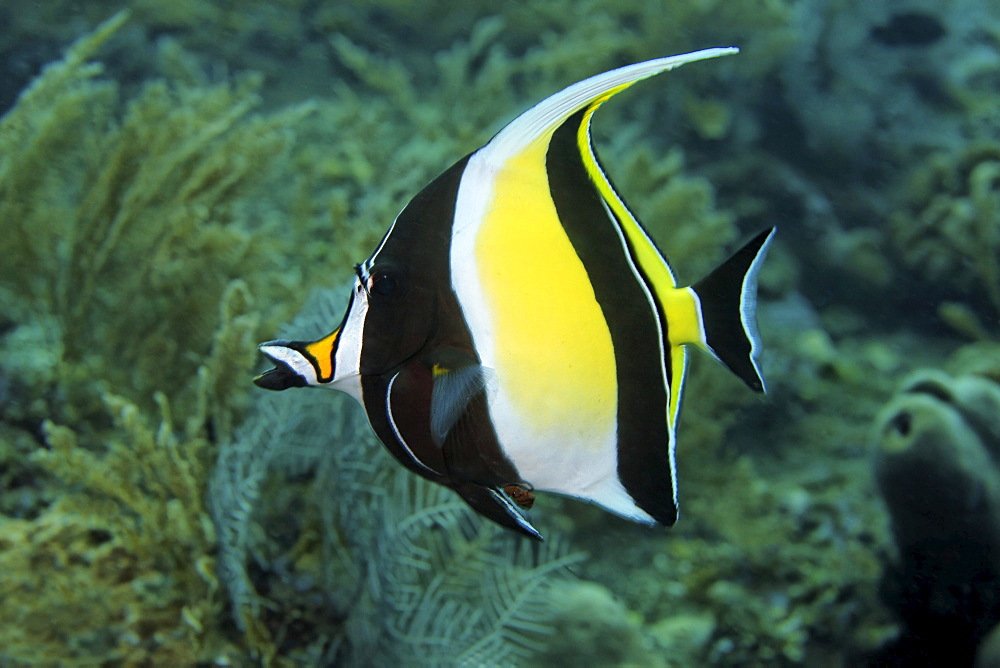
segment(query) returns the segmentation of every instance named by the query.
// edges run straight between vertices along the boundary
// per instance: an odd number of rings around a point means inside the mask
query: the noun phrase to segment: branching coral
[[[106,396],[107,409],[114,421],[107,435],[107,451],[99,455],[83,447],[71,428],[45,424],[50,448],[36,452],[33,461],[67,487],[65,492],[35,520],[0,520],[0,587],[2,627],[0,657],[5,660],[55,663],[67,660],[128,662],[163,661],[188,663],[237,654],[220,640],[213,625],[221,604],[213,567],[214,529],[205,515],[202,482],[206,477],[210,446],[202,436],[174,432],[167,399],[157,394],[161,415],[159,426],[150,425],[135,405],[120,397]]]
[[[34,450],[20,472],[47,480],[45,504],[32,519],[0,518],[0,595],[3,599],[0,659],[49,663],[69,659],[138,662],[193,662],[240,656],[241,651],[228,645],[218,633],[217,621],[222,605],[214,568],[215,532],[207,513],[204,492],[214,446],[206,436],[204,425],[213,414],[221,427],[232,417],[208,399],[217,390],[217,371],[242,355],[217,344],[189,389],[191,410],[176,429],[169,400],[162,392],[153,395],[159,416],[151,422],[139,407],[121,396],[103,395],[107,425],[83,424],[75,430],[46,421],[43,430],[47,447]],[[222,308],[223,332],[239,341],[247,339],[246,318],[239,313],[240,289],[230,290]]]

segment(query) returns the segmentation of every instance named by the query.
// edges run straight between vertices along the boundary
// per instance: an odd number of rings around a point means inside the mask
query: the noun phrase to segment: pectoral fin
[[[432,366],[433,386],[430,413],[430,429],[433,439],[441,447],[449,476],[454,480],[472,482],[489,487],[522,482],[517,471],[500,446],[490,417],[487,388],[494,379],[494,370],[471,361],[460,353],[450,351],[437,357],[444,359]]]
[[[473,399],[485,389],[490,370],[476,363],[454,368],[448,368],[441,364],[435,364],[432,370],[434,382],[431,404],[431,432],[438,443],[443,444],[446,440],[449,433],[466,410]]]

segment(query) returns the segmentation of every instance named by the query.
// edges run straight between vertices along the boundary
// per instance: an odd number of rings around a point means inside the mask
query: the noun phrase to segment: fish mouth
[[[299,373],[295,371],[283,357],[287,357],[287,352],[292,351],[302,355],[297,349],[294,342],[279,340],[266,342],[259,345],[258,350],[276,366],[260,374],[253,379],[254,384],[264,389],[275,391],[279,391],[294,387],[304,387],[308,385],[306,379]],[[285,351],[286,355],[280,357],[277,351]]]

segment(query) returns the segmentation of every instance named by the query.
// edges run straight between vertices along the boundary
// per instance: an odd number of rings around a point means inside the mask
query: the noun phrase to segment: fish
[[[672,526],[678,517],[676,433],[690,346],[700,348],[726,366],[753,391],[765,391],[760,366],[761,341],[756,322],[757,274],[776,228],[764,229],[699,282],[681,287],[662,252],[626,206],[598,161],[590,133],[592,115],[605,101],[639,81],[688,63],[738,52],[728,46],[635,63],[575,83],[522,113],[480,148],[457,161],[405,204],[370,257],[356,267],[344,318],[332,332],[314,341],[271,340],[258,349],[274,366],[253,380],[269,391],[320,385],[346,392],[361,405],[376,436],[406,469],[455,491],[475,511],[508,529],[542,540],[526,514],[538,490],[579,498],[640,524]]]

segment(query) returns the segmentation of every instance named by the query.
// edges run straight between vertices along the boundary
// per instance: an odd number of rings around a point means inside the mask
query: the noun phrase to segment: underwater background
[[[992,0],[553,0],[545,2],[136,0],[22,2],[0,3],[0,663],[4,665],[791,665],[1000,665],[1000,5]],[[606,106],[595,122],[595,142],[612,180],[686,282],[702,275],[753,233],[773,224],[780,230],[760,276],[760,324],[769,394],[757,397],[706,356],[693,355],[678,443],[681,520],[670,530],[644,528],[582,503],[541,494],[531,516],[549,540],[537,545],[472,514],[458,497],[403,470],[376,441],[354,401],[326,392],[263,393],[249,382],[263,367],[255,343],[280,336],[315,338],[338,325],[354,263],[368,256],[400,208],[426,183],[529,106],[572,82],[620,65],[706,47],[734,45],[740,55],[689,66],[634,87]]]

